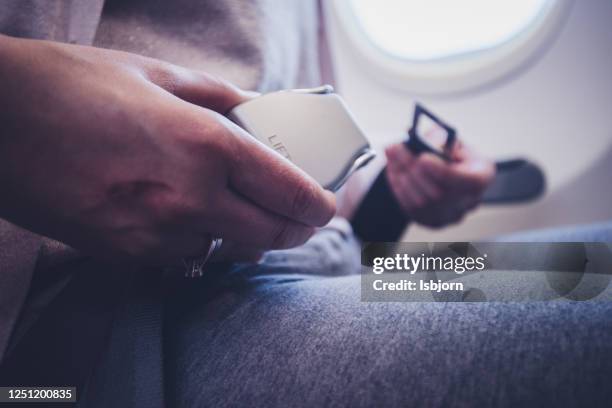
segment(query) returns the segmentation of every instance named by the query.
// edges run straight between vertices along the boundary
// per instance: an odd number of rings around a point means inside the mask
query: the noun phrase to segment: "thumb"
[[[311,226],[323,226],[330,220],[335,213],[336,207],[334,194],[317,185],[315,180],[279,154],[268,148],[253,138],[249,136],[241,138],[242,142],[238,155],[241,160],[236,160],[230,174],[230,183],[236,191],[262,207],[295,221]],[[233,127],[235,132],[245,132],[237,127]]]

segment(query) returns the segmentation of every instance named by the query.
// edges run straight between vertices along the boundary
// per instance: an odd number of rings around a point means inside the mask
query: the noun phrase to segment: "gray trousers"
[[[610,406],[612,402],[612,302],[444,303],[369,303],[360,301],[360,277],[356,274],[360,248],[350,235],[324,229],[306,245],[296,249],[269,253],[259,265],[218,268],[209,277],[189,286],[167,304],[164,322],[164,354],[166,397],[172,407],[305,407],[314,406],[337,407],[557,406]],[[612,224],[509,237],[508,240],[575,241],[612,241]]]

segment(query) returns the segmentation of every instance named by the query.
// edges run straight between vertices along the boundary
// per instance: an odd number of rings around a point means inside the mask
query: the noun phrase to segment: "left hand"
[[[452,153],[452,162],[446,162],[433,154],[425,153],[417,156],[412,153],[402,144],[396,144],[386,148],[387,164],[386,175],[393,192],[405,214],[416,222],[431,227],[440,227],[461,221],[464,215],[478,205],[485,190],[494,178],[495,170],[493,162],[483,157],[461,143],[457,143]]]

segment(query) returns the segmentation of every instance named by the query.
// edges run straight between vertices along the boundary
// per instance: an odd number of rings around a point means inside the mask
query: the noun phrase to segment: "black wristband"
[[[361,202],[351,222],[354,232],[362,241],[375,242],[394,242],[400,239],[410,220],[403,212],[388,183],[384,168],[379,174],[364,198]]]

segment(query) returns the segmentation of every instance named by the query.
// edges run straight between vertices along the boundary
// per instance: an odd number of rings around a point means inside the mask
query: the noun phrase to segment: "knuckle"
[[[145,68],[145,74],[150,81],[172,94],[176,94],[177,91],[180,85],[180,81],[181,75],[179,67],[172,65],[172,64],[156,61],[155,63],[147,65]]]
[[[229,96],[233,96],[235,92],[235,87],[227,81],[219,76],[215,75],[208,74],[204,74],[205,76],[205,80],[209,82],[209,85],[215,87],[223,94]]]
[[[245,100],[247,98],[233,84],[218,76],[214,75],[200,73],[201,78],[208,88],[213,90],[217,96],[217,103],[216,110],[223,112],[228,110]]]

